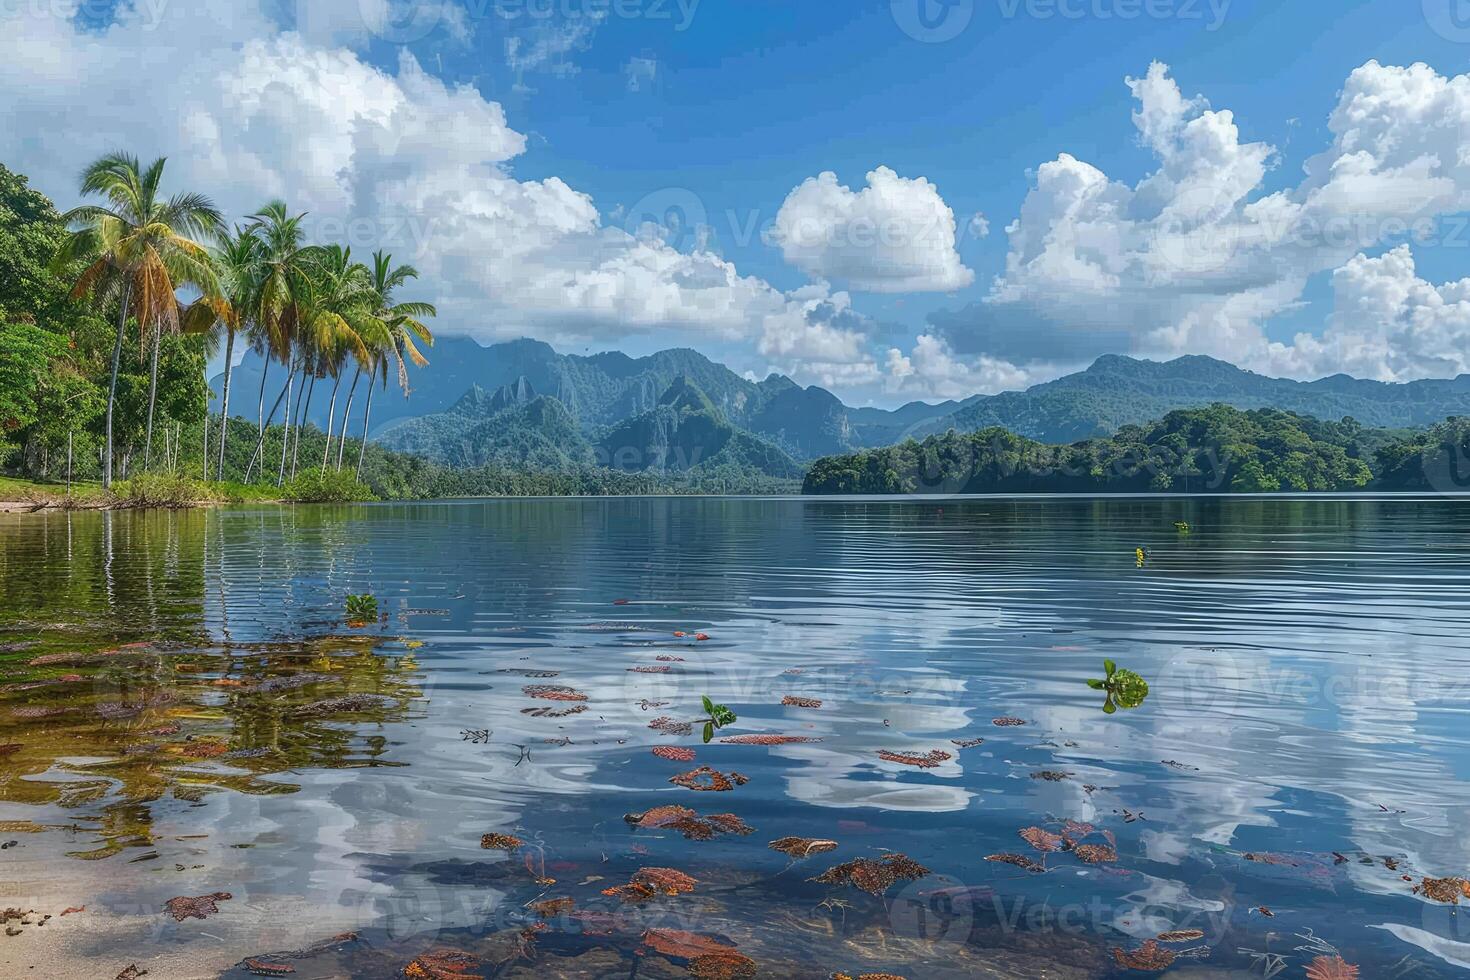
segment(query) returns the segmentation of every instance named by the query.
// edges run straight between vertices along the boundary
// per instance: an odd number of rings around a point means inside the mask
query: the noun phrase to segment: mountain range
[[[1177,409],[1220,403],[1242,409],[1277,408],[1331,421],[1349,417],[1378,428],[1419,428],[1470,411],[1470,377],[1392,384],[1338,375],[1310,382],[1265,377],[1208,356],[1187,356],[1163,363],[1107,354],[1083,371],[1026,389],[935,404],[912,402],[894,410],[849,406],[821,387],[803,387],[779,373],[755,382],[690,349],[672,349],[637,358],[615,351],[584,356],[561,354],[542,341],[520,340],[486,346],[465,338],[443,338],[432,348],[430,366],[414,373],[415,386],[408,400],[393,387],[374,396],[372,438],[386,446],[460,467],[495,463],[554,469],[587,464],[673,472],[748,466],[771,476],[800,475],[804,464],[820,457],[891,444],[955,429],[965,433],[996,425],[1043,443],[1063,444],[1113,434],[1126,425],[1147,423]],[[231,413],[253,419],[260,389],[260,362],[249,355],[233,372]],[[308,417],[323,426],[331,391],[318,381]],[[267,409],[284,379],[277,364],[266,384]],[[360,431],[364,390],[359,384],[350,432]],[[344,381],[338,399],[338,416],[350,382]]]

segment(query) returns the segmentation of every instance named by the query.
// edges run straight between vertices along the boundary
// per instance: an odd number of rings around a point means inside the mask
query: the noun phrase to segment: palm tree
[[[262,275],[254,309],[257,328],[256,345],[265,358],[258,404],[259,446],[257,453],[263,451],[264,437],[270,421],[263,413],[266,378],[271,358],[279,360],[288,368],[287,381],[276,403],[278,408],[282,398],[287,399],[285,437],[289,439],[291,418],[291,387],[299,364],[292,359],[301,345],[299,336],[308,297],[312,288],[309,269],[311,248],[303,245],[305,213],[292,215],[283,200],[268,202],[257,214],[251,216],[251,228],[263,241]],[[274,419],[275,407],[269,418]]]
[[[258,304],[258,295],[263,269],[264,244],[253,230],[236,227],[233,233],[222,231],[218,234],[213,256],[221,287],[220,296],[214,307],[216,328],[223,330],[226,338],[221,417],[216,478],[223,480],[233,363],[233,349],[237,335],[250,321]],[[205,468],[207,478],[208,462]]]
[[[73,228],[53,258],[53,269],[62,272],[80,260],[88,263],[71,290],[74,299],[91,295],[102,301],[117,300],[118,317],[106,411],[103,470],[103,488],[111,487],[113,463],[113,423],[122,347],[129,313],[133,314],[143,337],[148,327],[178,329],[180,312],[174,290],[183,285],[194,285],[207,295],[217,295],[216,280],[205,249],[196,240],[213,232],[220,224],[220,214],[208,199],[198,194],[182,194],[163,200],[158,193],[166,160],[162,157],[143,170],[135,156],[115,152],[96,161],[81,174],[81,194],[103,196],[107,205],[83,205],[68,212],[62,219]],[[157,362],[156,349],[150,386],[149,439],[150,443]]]
[[[415,338],[429,346],[433,344],[433,334],[420,318],[437,316],[437,310],[432,304],[417,302],[394,303],[394,291],[420,275],[413,266],[405,265],[393,268],[391,255],[380,250],[373,255],[373,292],[377,317],[386,326],[390,343],[387,347],[374,352],[373,381],[380,375],[383,386],[387,385],[389,355],[396,362],[400,387],[406,396],[410,392],[405,357],[417,367],[425,367],[429,362],[413,343]],[[360,478],[367,439],[374,386],[370,383],[364,415],[363,432],[355,474]]]
[[[374,315],[375,305],[371,274],[364,265],[352,261],[350,248],[330,245],[311,247],[307,261],[311,290],[301,330],[303,346],[317,369],[333,376],[333,389],[329,408],[322,468],[324,473],[330,455],[335,419],[335,405],[343,370],[349,357],[355,362],[358,373],[372,365],[372,350],[388,342],[387,326]]]

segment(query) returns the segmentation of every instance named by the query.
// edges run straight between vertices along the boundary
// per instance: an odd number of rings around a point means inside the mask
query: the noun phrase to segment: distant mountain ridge
[[[956,430],[967,433],[995,425],[1045,443],[1068,443],[1114,433],[1124,426],[1148,423],[1176,410],[1220,403],[1241,409],[1276,408],[1331,421],[1350,416],[1365,425],[1383,428],[1425,427],[1451,416],[1470,415],[1470,377],[1391,384],[1339,375],[1310,382],[1265,377],[1208,356],[1192,355],[1162,363],[1108,354],[1083,371],[1026,389],[935,404],[912,402],[897,409],[853,408],[820,387],[803,387],[778,373],[755,382],[691,349],[671,349],[636,358],[617,351],[588,355],[562,354],[538,340],[517,340],[485,347],[470,339],[445,337],[429,353],[431,365],[411,374],[415,387],[408,401],[394,388],[377,393],[373,407],[373,438],[386,446],[465,466],[488,459],[508,459],[524,465],[561,461],[567,465],[592,459],[614,429],[658,411],[667,392],[683,384],[699,391],[720,422],[797,462]],[[260,361],[249,358],[234,370],[231,413],[254,418],[260,387]],[[316,384],[309,417],[322,427],[329,398],[326,383]],[[284,370],[273,364],[266,387],[268,408],[284,380]],[[359,389],[351,432],[360,428],[362,393]],[[644,419],[647,434],[671,433]]]

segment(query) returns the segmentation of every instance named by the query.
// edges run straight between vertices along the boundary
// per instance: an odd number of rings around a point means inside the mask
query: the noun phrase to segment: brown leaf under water
[[[649,723],[648,727],[664,734],[680,736],[692,734],[692,724],[688,722],[682,722],[667,716],[660,716]]]
[[[1461,897],[1470,899],[1470,881],[1457,877],[1437,878],[1439,879],[1425,877],[1420,885],[1414,886],[1413,890],[1414,894],[1421,894],[1434,901],[1446,904],[1458,905]]]
[[[587,711],[588,707],[584,704],[579,704],[563,708],[555,708],[547,706],[530,707],[521,709],[522,714],[534,717],[563,718],[573,716]]]
[[[832,851],[838,847],[838,843],[832,840],[796,837],[792,836],[779,839],[768,844],[769,848],[786,854],[794,859],[801,860],[816,854]]]
[[[781,705],[786,706],[813,709],[820,708],[823,704],[822,700],[791,695],[787,695],[782,698]]]
[[[1065,843],[1064,837],[1054,834],[1035,826],[1025,828],[1019,831],[1019,835],[1038,851],[1045,853],[1055,852],[1061,850]]]
[[[247,972],[257,976],[278,977],[287,976],[296,972],[295,967],[288,963],[271,961],[255,958],[248,958],[243,961],[243,965]]]
[[[446,948],[423,953],[403,968],[403,976],[412,980],[484,980],[481,976],[469,973],[479,966],[479,959],[470,953]]]
[[[721,792],[733,790],[737,785],[743,785],[748,782],[747,777],[733,771],[727,775],[706,765],[693,770],[670,777],[669,782],[682,787],[701,792]]]
[[[568,897],[554,898],[529,903],[527,907],[539,917],[543,919],[552,918],[571,911],[575,906],[575,899]]]
[[[951,742],[959,748],[964,749],[975,747],[984,743],[985,738],[975,737],[977,738],[957,739],[952,739]]]
[[[834,866],[812,880],[826,884],[848,884],[879,897],[898,880],[917,880],[930,874],[930,870],[902,854],[895,852],[883,855],[879,860],[861,858]]]
[[[487,833],[481,837],[480,845],[482,849],[493,850],[514,851],[524,846],[524,842],[515,836],[498,833]]]
[[[771,746],[791,744],[802,744],[820,742],[820,738],[808,736],[801,736],[766,734],[748,734],[721,738],[720,743],[726,744]]]
[[[1156,940],[1147,940],[1138,949],[1128,952],[1116,947],[1112,950],[1113,956],[1119,965],[1129,969],[1143,971],[1161,971],[1168,968],[1177,958],[1177,954],[1160,946]]]
[[[1102,845],[1084,845],[1075,846],[1073,853],[1081,860],[1090,864],[1109,863],[1116,862],[1118,858],[1116,851],[1113,847]]]
[[[660,895],[673,896],[693,891],[696,879],[680,871],[664,868],[643,868],[633,874],[628,885],[611,887],[602,891],[603,895],[614,897],[630,903],[641,903]]]
[[[145,969],[141,969],[134,965],[130,965],[117,975],[116,980],[137,980],[149,972]]]
[[[574,702],[584,702],[588,700],[588,696],[570,687],[559,685],[531,685],[523,687],[523,693],[530,697],[546,700]]]
[[[694,761],[696,755],[695,750],[686,747],[668,746],[657,746],[651,750],[653,755],[667,760],[685,763]]]
[[[655,829],[669,826],[680,820],[697,817],[696,811],[682,806],[674,805],[666,805],[653,808],[645,812],[625,814],[624,820],[636,827],[643,829]]]
[[[1026,724],[1024,720],[1013,717],[1000,717],[992,720],[992,724],[998,727],[1013,727],[1022,726]]]
[[[730,950],[702,955],[690,960],[687,967],[691,975],[701,980],[744,980],[757,976],[757,967],[754,961],[735,950]]]
[[[641,665],[627,668],[627,672],[632,672],[650,674],[659,674],[668,673],[672,668],[667,665]]]
[[[1308,980],[1355,980],[1359,975],[1359,968],[1355,965],[1349,964],[1339,956],[1317,956],[1307,968],[1306,973]]]
[[[1025,855],[1005,853],[987,855],[984,860],[991,862],[1010,864],[1032,872],[1044,872],[1046,869],[1044,865]]]
[[[1030,774],[1030,779],[1057,782],[1063,781],[1069,778],[1071,774],[1066,772],[1042,770]]]
[[[197,918],[202,920],[220,911],[216,902],[232,899],[232,895],[227,892],[216,892],[208,895],[193,897],[174,897],[165,902],[164,911],[177,921],[181,922],[188,918]]]
[[[884,761],[926,769],[938,767],[942,763],[952,758],[950,753],[937,749],[921,755],[916,753],[885,750],[878,751],[878,757]]]
[[[666,956],[679,959],[691,959],[703,955],[734,951],[735,947],[713,938],[685,931],[670,929],[652,928],[645,931],[641,940],[644,945]]]
[[[1196,941],[1203,938],[1206,933],[1197,929],[1185,929],[1165,932],[1158,935],[1155,940],[1162,943],[1180,943]]]

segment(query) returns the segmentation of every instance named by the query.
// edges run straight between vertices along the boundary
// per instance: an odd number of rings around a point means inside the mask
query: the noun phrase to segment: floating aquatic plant
[[[848,884],[879,897],[898,880],[918,880],[930,874],[930,870],[900,852],[884,854],[880,859],[861,858],[834,866],[811,880],[826,884]]]
[[[1157,940],[1146,940],[1138,949],[1128,952],[1116,947],[1112,950],[1113,956],[1119,965],[1132,970],[1155,972],[1167,969],[1177,958],[1177,954],[1160,946]]]
[[[835,850],[838,846],[836,841],[821,839],[794,837],[785,837],[769,843],[768,847],[786,854],[791,857],[798,860],[806,858],[816,854]]]
[[[377,619],[379,614],[377,597],[370,594],[348,595],[346,599],[346,617],[349,624],[358,627],[363,626],[372,621]]]
[[[1307,968],[1306,973],[1308,980],[1356,980],[1360,974],[1357,966],[1348,963],[1339,956],[1317,956]]]
[[[707,714],[703,730],[703,741],[708,744],[712,739],[715,731],[734,723],[738,718],[736,714],[725,705],[713,703],[707,695],[701,698],[703,707]]]
[[[227,892],[217,892],[208,895],[193,897],[177,897],[169,899],[165,904],[164,911],[177,921],[181,922],[188,918],[204,919],[219,912],[218,902],[231,899],[232,895]]]
[[[1105,691],[1106,697],[1103,712],[1109,714],[1115,713],[1119,708],[1132,709],[1139,707],[1148,696],[1149,686],[1141,676],[1131,670],[1118,668],[1113,660],[1104,660],[1106,675],[1105,679],[1090,679],[1086,682],[1091,689]]]

